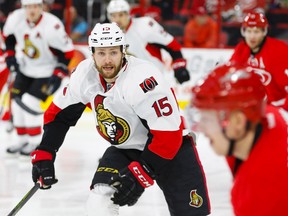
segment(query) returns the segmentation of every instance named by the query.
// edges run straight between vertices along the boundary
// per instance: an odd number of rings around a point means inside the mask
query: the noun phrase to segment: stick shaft
[[[40,182],[37,182],[26,194],[21,200],[7,216],[15,216],[17,213],[26,203],[35,193],[40,187],[41,186]]]

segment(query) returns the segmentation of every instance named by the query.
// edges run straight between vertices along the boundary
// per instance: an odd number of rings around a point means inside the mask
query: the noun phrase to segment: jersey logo
[[[198,208],[202,206],[203,202],[203,198],[198,194],[197,195],[197,190],[195,190],[197,189],[193,190],[190,192],[190,196],[191,202],[189,204],[190,206]]]
[[[259,75],[263,84],[264,85],[266,86],[271,82],[272,78],[271,74],[265,70],[265,65],[262,57],[261,57],[258,59],[253,56],[250,56],[247,62],[248,64],[248,65],[252,66],[255,72],[255,73]]]
[[[102,95],[97,95],[94,100],[94,101],[96,116],[98,124],[97,129],[99,133],[102,137],[108,141],[113,145],[118,145],[123,143],[129,138],[130,132],[131,131],[129,125],[124,119],[114,115],[109,109],[105,109],[103,102],[105,98],[106,97],[100,96]]]
[[[39,58],[40,54],[39,50],[38,49],[32,42],[29,38],[29,36],[27,33],[24,37],[24,49],[22,50],[25,55],[32,59],[36,59]]]
[[[259,75],[261,79],[261,82],[264,83],[262,84],[266,86],[271,82],[272,78],[271,74],[268,72],[262,69],[254,68],[255,73]]]
[[[145,93],[149,91],[152,91],[158,84],[154,77],[152,75],[151,77],[146,79],[140,84],[139,85],[143,91]]]

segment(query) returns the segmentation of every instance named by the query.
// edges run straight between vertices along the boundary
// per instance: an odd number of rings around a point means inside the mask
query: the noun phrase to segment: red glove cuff
[[[132,173],[144,189],[145,188],[152,186],[154,183],[153,179],[146,173],[139,162],[134,161],[129,164],[128,168]]]
[[[4,54],[5,58],[13,56],[15,56],[15,51],[13,50],[7,50],[7,52],[6,50]]]
[[[46,151],[40,150],[36,150],[34,151],[30,154],[32,162],[32,164],[33,164],[39,161],[46,160],[52,160],[53,158],[52,154]]]
[[[54,75],[62,79],[68,75],[66,71],[64,71],[60,68],[55,68],[53,74]]]
[[[174,61],[173,60],[172,66],[173,70],[176,70],[180,68],[185,68],[187,63],[187,61],[185,59],[181,58],[182,59],[178,59]]]

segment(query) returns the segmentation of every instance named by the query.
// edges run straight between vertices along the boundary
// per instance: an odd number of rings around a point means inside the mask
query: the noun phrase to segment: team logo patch
[[[191,202],[189,204],[190,206],[198,208],[202,206],[203,202],[203,198],[198,194],[197,195],[197,190],[193,190],[190,192],[190,196]]]
[[[32,59],[38,59],[40,56],[40,52],[39,50],[33,43],[30,39],[28,34],[25,34],[24,37],[24,49],[22,50],[24,54],[28,57]]]
[[[119,145],[123,143],[129,138],[131,129],[127,121],[124,119],[120,117],[113,114],[109,109],[104,106],[104,101],[105,97],[100,95],[97,95],[94,100],[94,103],[98,126],[96,127],[100,135],[105,139],[111,143],[109,144],[115,145]]]
[[[152,91],[158,84],[154,77],[152,75],[151,77],[146,79],[139,85],[142,89],[144,93],[149,92],[147,91]]]
[[[60,24],[57,23],[54,27],[56,30],[60,29]]]

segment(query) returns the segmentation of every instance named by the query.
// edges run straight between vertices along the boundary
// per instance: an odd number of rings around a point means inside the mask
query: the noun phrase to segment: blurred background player
[[[288,63],[287,59],[288,51],[288,45],[283,41],[267,36],[268,26],[268,22],[266,18],[262,13],[252,12],[245,17],[241,28],[241,32],[244,39],[236,47],[230,59],[231,62],[236,62],[240,64],[247,64],[254,68],[257,74],[259,74],[266,89],[268,103],[281,107],[288,112]]]
[[[69,9],[71,22],[71,27],[70,38],[71,38],[73,42],[81,43],[85,42],[86,45],[88,33],[88,24],[84,18],[78,14],[77,9],[73,6],[72,5]],[[65,26],[66,22],[68,16],[68,12],[66,7],[64,10],[64,24]]]
[[[112,22],[116,22],[125,33],[127,42],[129,46],[127,52],[139,58],[147,60],[153,63],[162,71],[164,70],[164,64],[162,59],[161,50],[162,49],[166,50],[172,58],[172,67],[174,71],[174,75],[177,80],[180,84],[191,79],[188,71],[186,68],[186,61],[183,57],[181,51],[181,45],[177,42],[175,38],[164,30],[163,27],[152,18],[148,17],[130,18],[130,5],[124,0],[113,0],[108,3],[107,9],[107,13],[108,19]]]
[[[4,52],[5,52],[5,46],[1,30],[0,32],[0,123],[4,123],[6,131],[8,133],[12,132],[14,128],[12,123],[11,112],[11,103],[10,96],[11,96],[10,92],[12,85],[14,77],[12,74],[11,76],[6,64]]]
[[[195,48],[215,48],[218,46],[217,42],[217,38],[218,30],[217,23],[208,13],[205,7],[204,6],[200,6],[191,11],[192,15],[185,26],[183,44],[184,47]]]
[[[53,94],[59,87],[63,78],[68,75],[67,66],[73,55],[74,49],[72,42],[66,33],[63,25],[60,19],[49,13],[43,11],[42,6],[42,0],[21,0],[22,8],[14,11],[9,15],[3,29],[3,33],[6,47],[6,63],[10,71],[16,73],[16,77],[11,91],[12,95],[11,107],[12,109],[13,123],[17,133],[17,138],[12,146],[7,149],[7,153],[14,153],[19,152],[23,155],[29,155],[41,141],[42,123],[42,110],[40,104],[41,101],[45,101],[49,95]]]
[[[61,146],[70,127],[75,125],[87,106],[91,108],[95,118],[98,133],[111,144],[104,153],[94,175],[91,185],[91,191],[87,203],[88,215],[114,216],[119,215],[119,206],[133,206],[147,188],[153,185],[155,180],[163,192],[171,216],[209,215],[210,211],[210,205],[204,172],[193,139],[183,129],[183,123],[175,97],[163,75],[156,66],[149,62],[135,57],[126,55],[125,50],[126,46],[125,35],[115,23],[97,23],[91,33],[88,41],[92,56],[81,62],[71,76],[70,82],[54,99],[44,116],[44,133],[41,143],[31,155],[33,166],[32,174],[34,182],[42,178],[44,187],[50,187],[58,181],[55,176],[54,162],[58,151]]]
[[[2,36],[1,28],[0,30],[0,94],[2,90],[2,89],[6,82],[8,78],[9,72],[9,71],[6,65],[5,58],[3,54],[4,44]]]
[[[9,71],[6,65],[5,58],[3,51],[5,46],[3,41],[1,29],[0,30],[0,116],[1,120],[3,120],[2,118],[4,114],[5,106],[5,96],[8,92],[6,89],[8,89],[7,87],[4,91],[3,88],[4,87],[8,79],[9,73]],[[3,90],[3,92],[1,91]]]
[[[215,69],[205,78],[199,81],[193,88],[193,94],[191,102],[193,106],[199,109],[200,116],[198,125],[198,129],[205,134],[210,141],[212,147],[217,154],[221,155],[234,157],[237,161],[237,169],[233,169],[234,179],[234,184],[231,191],[231,199],[234,210],[236,216],[275,215],[281,215],[285,212],[288,212],[288,198],[287,193],[288,189],[287,144],[287,125],[278,108],[270,105],[266,106],[266,102],[265,98],[266,92],[264,87],[260,80],[259,75],[255,73],[251,67],[244,67],[229,64],[220,66]]]

